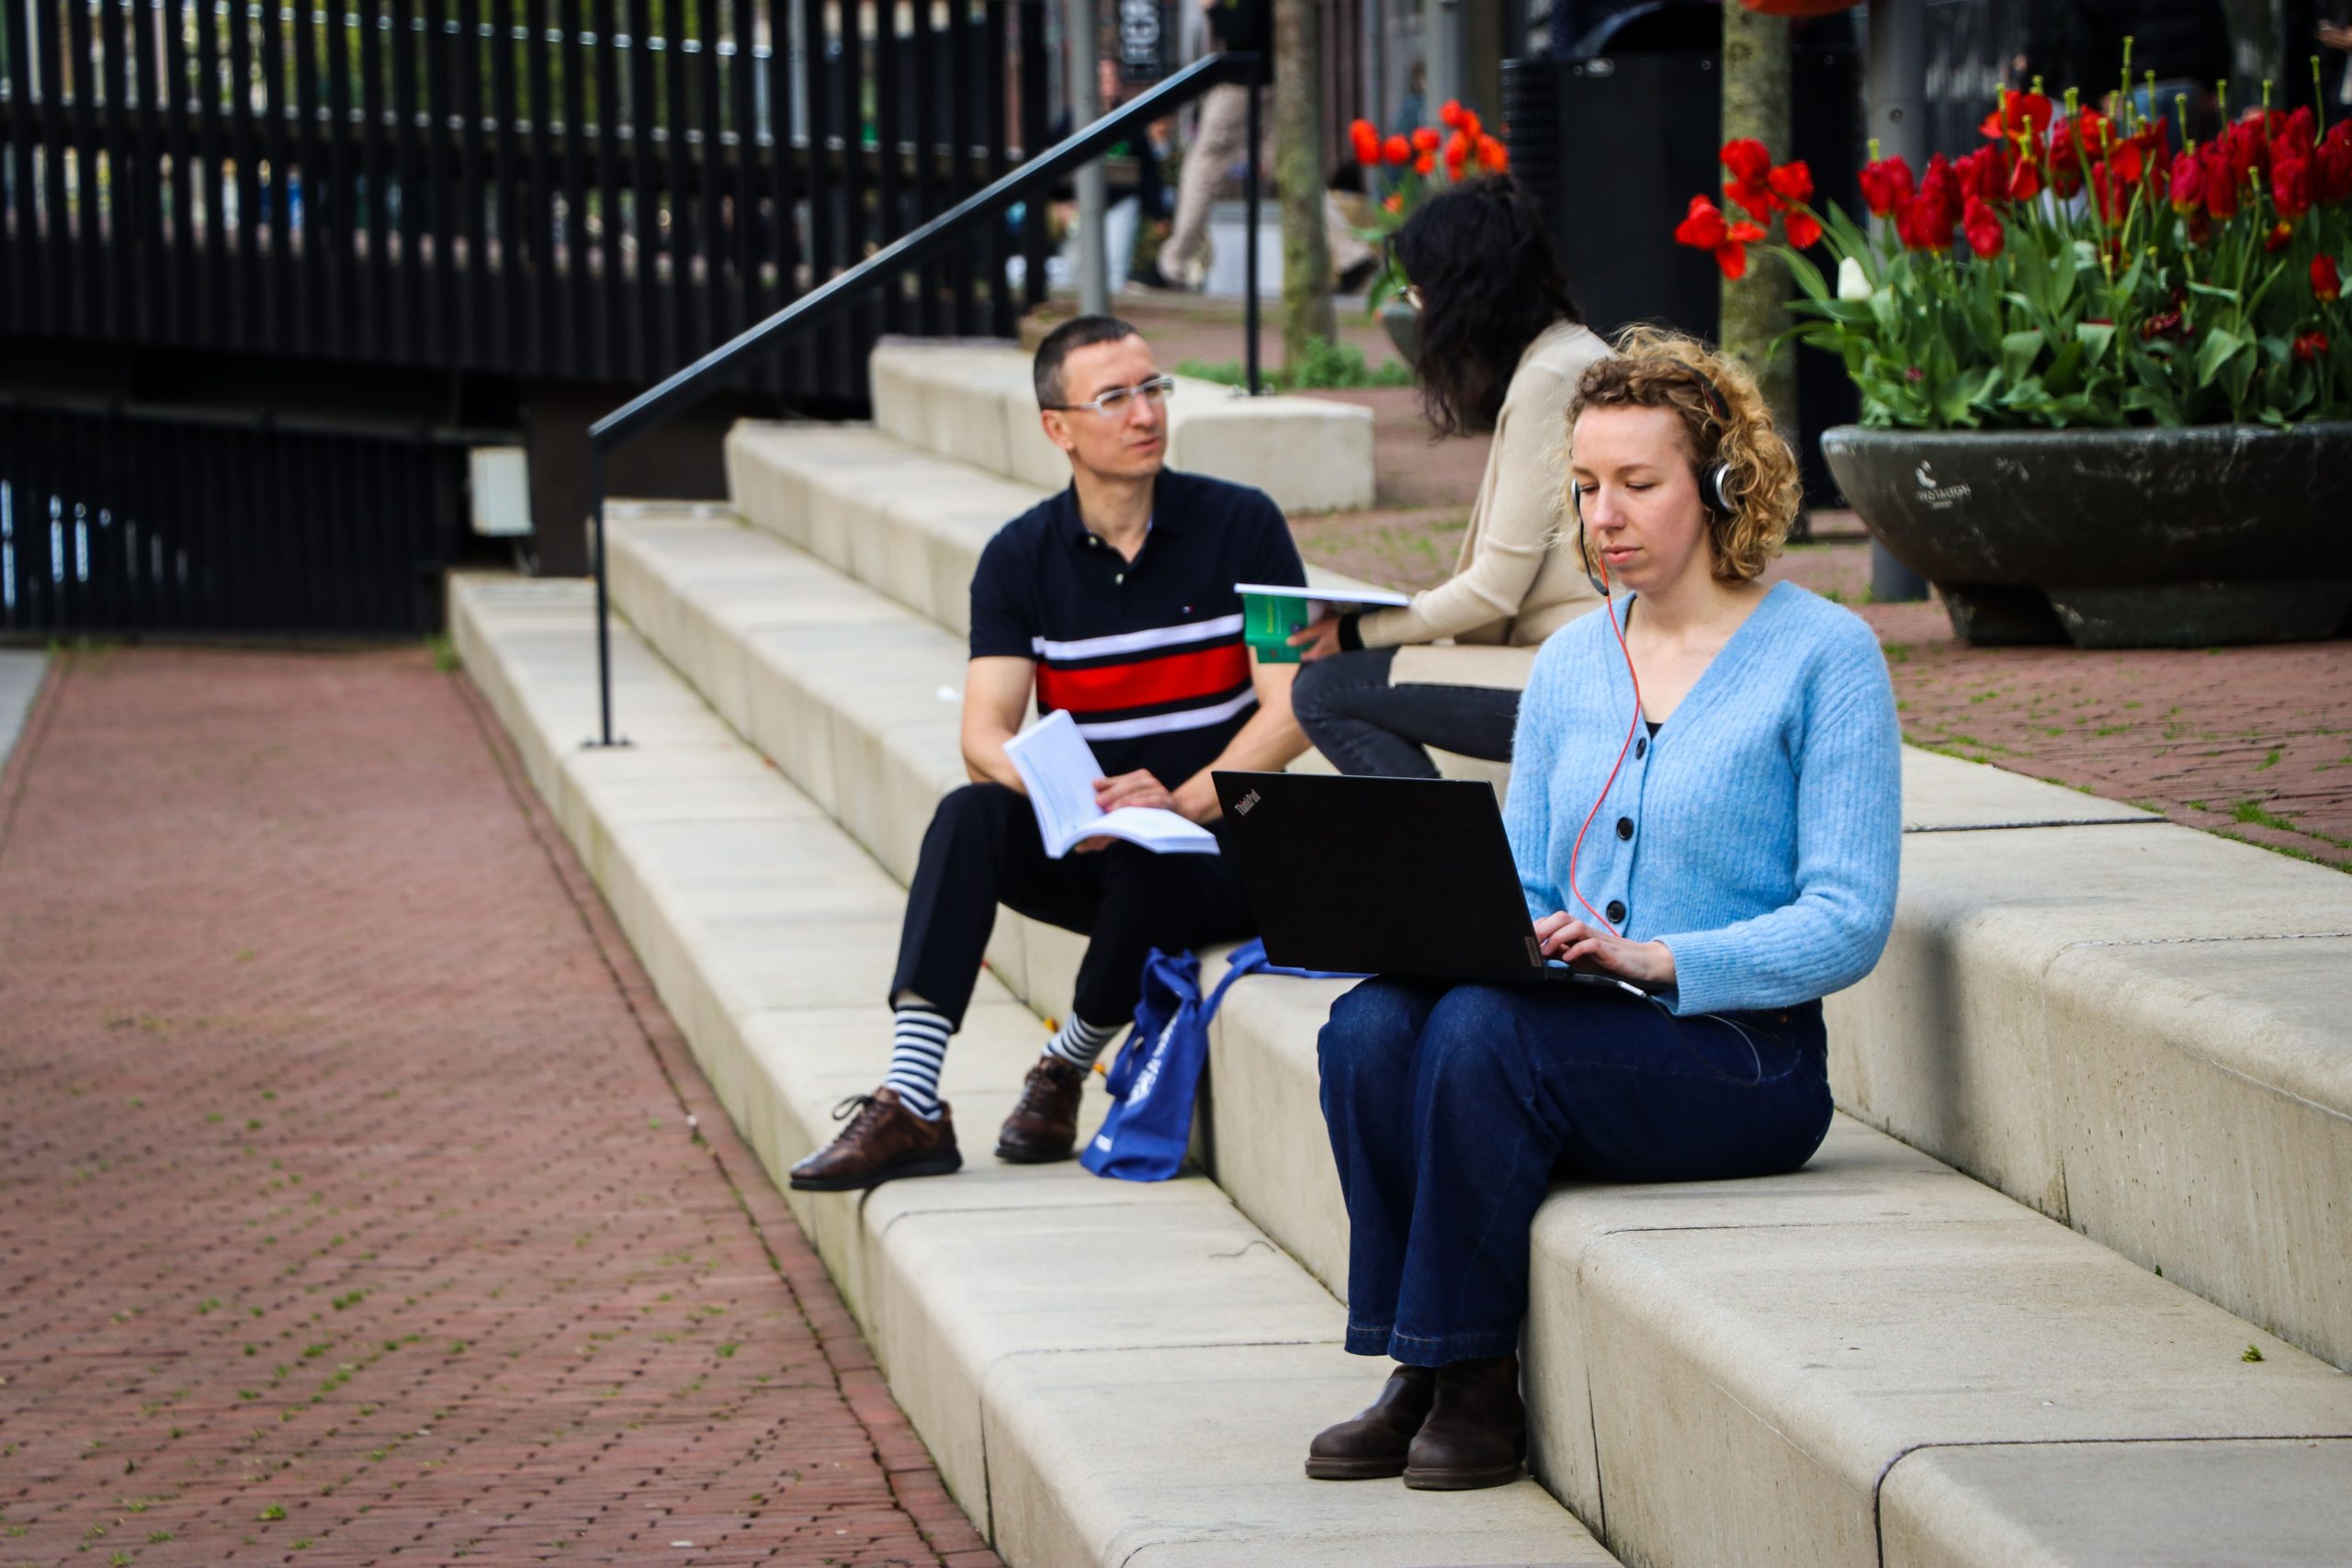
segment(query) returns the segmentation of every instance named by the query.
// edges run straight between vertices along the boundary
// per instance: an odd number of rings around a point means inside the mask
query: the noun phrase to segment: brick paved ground
[[[1852,605],[1877,628],[1889,657],[1907,737],[1916,743],[2160,810],[2176,820],[2352,871],[2352,640],[2282,648],[2086,654],[2068,649],[1973,649],[1956,640],[1939,606],[1869,604],[1869,550],[1850,513],[1821,513],[1813,522],[1824,543],[1795,547],[1773,570]],[[1372,407],[1375,413],[1376,510],[1294,520],[1303,552],[1319,565],[1404,589],[1429,586],[1450,575],[1489,444],[1480,436],[1432,443],[1408,389],[1314,394]],[[1114,305],[1150,335],[1162,360],[1238,358],[1243,339],[1238,303],[1123,294]],[[1340,302],[1340,334],[1380,364],[1386,343],[1358,305]],[[1279,337],[1261,327],[1269,364],[1280,355]]]
[[[0,785],[0,1564],[526,1562],[978,1564],[995,1561],[944,1493],[791,1216],[726,1122],[605,909],[525,790],[471,690],[420,651],[299,655],[148,649],[75,656],[48,689]]]

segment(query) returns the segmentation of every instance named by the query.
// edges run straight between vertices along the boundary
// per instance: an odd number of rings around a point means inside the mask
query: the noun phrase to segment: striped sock
[[[931,1008],[918,1005],[899,1005],[894,1010],[894,1036],[891,1058],[884,1083],[897,1093],[909,1109],[925,1120],[937,1120],[943,1112],[938,1089],[951,1025],[945,1016]]]
[[[1086,1023],[1073,1013],[1063,1024],[1046,1048],[1046,1055],[1071,1063],[1082,1068],[1090,1067],[1119,1031],[1118,1024],[1100,1025]]]

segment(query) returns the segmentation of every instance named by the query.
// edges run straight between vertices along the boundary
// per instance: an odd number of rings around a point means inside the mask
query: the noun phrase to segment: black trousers
[[[1171,951],[1251,935],[1256,926],[1235,863],[1227,855],[1156,854],[1120,841],[1101,852],[1048,859],[1028,798],[1001,784],[977,783],[944,796],[926,834],[909,897],[891,1000],[912,991],[959,1028],[978,975],[1000,903],[1033,919],[1090,936],[1072,1005],[1077,1017],[1095,1025],[1118,1024],[1131,1016],[1139,998],[1142,964],[1151,948]]]
[[[1390,682],[1396,648],[1339,653],[1305,665],[1293,683],[1293,714],[1311,742],[1342,773],[1435,779],[1442,774],[1424,748],[1431,744],[1456,754],[1503,761],[1510,756],[1520,695],[1514,689]]]

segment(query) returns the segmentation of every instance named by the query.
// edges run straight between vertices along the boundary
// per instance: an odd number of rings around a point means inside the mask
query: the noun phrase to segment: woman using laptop
[[[1366,981],[1337,1002],[1319,1039],[1322,1102],[1351,1221],[1348,1349],[1399,1363],[1373,1405],[1313,1439],[1307,1473],[1330,1480],[1403,1475],[1408,1486],[1453,1490],[1502,1483],[1518,1475],[1525,1447],[1516,1351],[1527,1292],[1530,1224],[1554,1177],[1608,1182],[1721,1179],[1792,1171],[1812,1156],[1831,1120],[1819,998],[1858,981],[1875,964],[1892,923],[1900,849],[1899,735],[1888,675],[1873,633],[1855,616],[1793,584],[1759,582],[1798,505],[1797,467],[1747,370],[1695,341],[1637,328],[1582,377],[1572,412],[1571,504],[1592,568],[1623,594],[1544,643],[1520,707],[1505,821],[1535,931],[1547,953],[1635,982],[1649,998],[1608,987]]]
[[[1582,373],[1609,349],[1581,321],[1544,226],[1507,175],[1473,181],[1429,198],[1398,231],[1392,243],[1420,318],[1417,368],[1426,416],[1442,435],[1491,429],[1495,434],[1453,577],[1401,607],[1326,618],[1297,636],[1306,661],[1293,687],[1294,714],[1310,739],[1342,773],[1437,778],[1426,744],[1495,761],[1508,759],[1518,702],[1538,647],[1553,631],[1600,604],[1560,526],[1566,412]]]

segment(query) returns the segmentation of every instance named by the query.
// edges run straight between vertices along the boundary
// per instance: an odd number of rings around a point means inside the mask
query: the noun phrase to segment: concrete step
[[[2007,1492],[1981,1476],[1917,1483],[1921,1518],[1892,1515],[1879,1485],[1947,1444],[2106,1444],[2102,1497],[2121,1529],[2149,1506],[2140,1467],[2156,1441],[2200,1445],[2216,1462],[2242,1463],[2241,1443],[2352,1438],[2352,1379],[2049,1219],[1855,1121],[1841,1118],[1828,1147],[1807,1171],[1781,1181],[1647,1189],[1566,1188],[1543,1212],[1529,1343],[1544,1477],[1627,1559],[1657,1562],[1863,1562],[1878,1529],[1908,1530],[1932,1562],[2020,1562],[1973,1543],[1997,1540],[2054,1553],[2081,1512]],[[900,718],[900,704],[961,655],[953,637],[782,547],[718,518],[643,513],[616,525],[614,584],[656,642],[706,691],[744,693],[754,737],[789,773],[847,755],[843,733],[866,728],[864,799],[844,818],[888,865],[910,865],[904,845],[927,816],[920,779],[955,779],[952,725]],[[1217,1181],[1240,1210],[1337,1292],[1344,1289],[1345,1224],[1317,1112],[1312,1042],[1340,985],[1266,978],[1237,987],[1216,1030],[1204,1144]],[[1924,753],[1906,755],[1910,844],[1969,843],[1996,857],[2008,834],[2107,833],[2118,843],[2186,833],[2091,799]],[[1048,1008],[1067,993],[1067,975],[1036,954],[1069,936],[1032,930],[1013,988]],[[2222,1557],[2272,1521],[2222,1501],[2206,1509],[2194,1540]],[[757,716],[803,706],[815,695],[823,716],[789,732],[762,732]],[[932,662],[911,672],[866,650],[927,640]],[[1881,1034],[1840,1048],[1892,1055],[1901,1038]],[[1746,1480],[1733,1484],[1701,1455],[1731,1460]],[[724,672],[729,634],[745,677]],[[848,637],[828,628],[843,616],[867,627]],[[908,820],[880,823],[866,801]],[[1831,1356],[1822,1336],[1850,1330]]]
[[[1426,1498],[1394,1485],[1339,1486],[1306,1482],[1299,1468],[1306,1435],[1368,1396],[1367,1371],[1338,1348],[1344,1323],[1335,1302],[1201,1177],[1143,1185],[1097,1180],[1074,1166],[1000,1167],[986,1148],[1045,1037],[1035,1016],[986,976],[945,1077],[970,1163],[956,1179],[897,1182],[863,1196],[787,1193],[956,1497],[1016,1568],[1241,1562],[1606,1565],[1613,1560],[1532,1481],[1473,1498]],[[622,625],[614,628],[616,687],[634,744],[616,750],[582,748],[595,721],[592,602],[583,585],[479,575],[452,579],[448,618],[460,656],[519,747],[527,773],[596,879],[729,1112],[780,1186],[789,1164],[830,1137],[834,1102],[877,1081],[888,1052],[882,1009],[903,897],[896,883]]]
[[[734,505],[741,517],[953,632],[968,632],[969,585],[984,546],[999,528],[1068,483],[1068,464],[1061,458],[1060,480],[1048,487],[1003,477],[956,457],[944,457],[872,425],[743,421],[730,430],[725,453]],[[1339,591],[1363,583],[1340,574],[1310,567],[1309,581]]]
[[[1032,376],[1032,355],[1022,348],[993,343],[885,340],[868,359],[876,427],[911,446],[1046,491],[1058,491],[1069,482],[1068,460],[1043,433]],[[1292,514],[1368,508],[1374,501],[1373,419],[1369,410],[1296,395],[1247,398],[1238,389],[1179,376],[1169,407],[1168,462],[1175,468],[1257,486]]]

